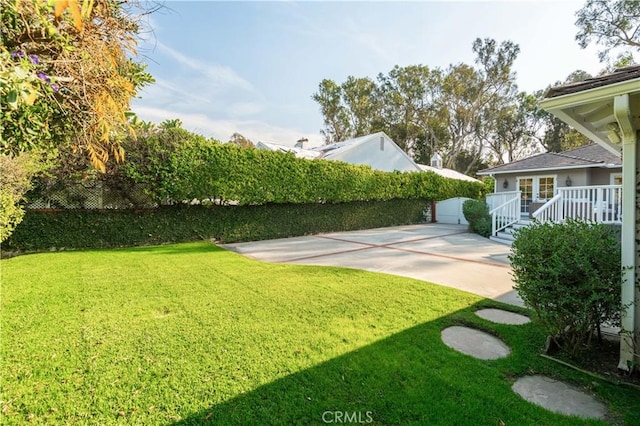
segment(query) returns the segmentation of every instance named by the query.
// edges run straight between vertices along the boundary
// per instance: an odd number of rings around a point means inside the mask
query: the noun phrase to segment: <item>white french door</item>
[[[555,195],[556,185],[556,176],[535,176],[531,177],[518,177],[518,188],[521,193],[521,199],[520,208],[521,214],[525,214],[529,213],[529,205],[534,201],[546,201],[550,199]]]

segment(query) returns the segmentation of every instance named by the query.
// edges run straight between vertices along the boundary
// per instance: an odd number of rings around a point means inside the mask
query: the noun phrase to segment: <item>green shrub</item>
[[[388,201],[342,203],[338,204],[277,204],[246,206],[191,206],[187,205],[167,206],[150,210],[88,210],[28,211],[23,221],[13,234],[3,245],[3,251],[40,251],[55,248],[76,249],[121,247],[213,239],[224,243],[289,237],[327,232],[342,231],[411,224],[424,222],[424,211],[430,203],[425,200],[392,200]]]
[[[510,256],[516,288],[526,305],[534,310],[536,315],[558,346],[572,356],[577,355],[582,348],[588,346],[595,331],[599,332],[601,323],[606,321],[619,326],[621,306],[621,248],[614,229],[603,225],[569,220],[564,224],[538,223],[517,231]]]
[[[469,230],[482,236],[487,237],[491,235],[492,226],[491,217],[487,206],[485,200],[466,200],[463,205],[463,214],[469,225]]]
[[[15,228],[22,220],[24,216],[24,212],[23,203],[26,192],[32,188],[32,180],[35,175],[47,169],[49,165],[48,158],[35,151],[31,153],[23,153],[17,156],[0,154],[0,243],[4,241],[11,235]]]
[[[430,172],[403,173],[376,171],[367,166],[361,166],[333,161],[300,159],[291,153],[243,148],[233,144],[224,144],[192,134],[183,129],[169,129],[126,144],[127,162],[110,171],[120,181],[128,180],[132,183],[143,185],[158,204],[166,204],[171,201],[215,199],[224,202],[232,201],[240,205],[275,203],[339,203],[357,201],[403,199],[409,198],[439,200],[455,197],[478,198],[485,187],[480,183],[449,179]]]

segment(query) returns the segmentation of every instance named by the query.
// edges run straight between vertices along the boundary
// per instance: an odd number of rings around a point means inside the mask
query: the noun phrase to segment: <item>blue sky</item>
[[[167,1],[163,9],[149,16],[146,24],[152,31],[145,34],[139,50],[140,56],[158,82],[142,91],[131,107],[142,119],[159,123],[166,119],[180,118],[187,129],[225,141],[236,131],[251,139],[292,145],[301,137],[307,137],[315,146],[322,143],[320,132],[323,122],[318,106],[311,98],[322,78],[330,78],[341,84],[349,75],[374,77],[380,73],[388,73],[396,64],[402,66],[417,64],[443,68],[452,63],[473,63],[472,41],[476,38],[495,38],[498,42],[509,40],[519,44],[521,51],[515,64],[519,89],[532,92],[564,78],[578,68],[594,74],[601,69],[595,48],[581,50],[575,41],[575,12],[582,7],[583,1],[514,1],[344,2],[265,2]]]

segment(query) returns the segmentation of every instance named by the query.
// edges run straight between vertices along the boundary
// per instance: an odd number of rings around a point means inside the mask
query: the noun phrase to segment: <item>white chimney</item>
[[[298,140],[294,146],[295,148],[306,149],[308,148],[308,142],[309,142],[307,138],[302,138]]]

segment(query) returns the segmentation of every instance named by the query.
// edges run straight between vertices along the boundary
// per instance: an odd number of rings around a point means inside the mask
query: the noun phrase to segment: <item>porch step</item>
[[[521,219],[516,223],[511,226],[515,229],[518,229],[529,226],[533,224],[533,221],[529,219]]]
[[[526,219],[521,219],[516,223],[508,227],[503,230],[498,232],[496,236],[492,236],[489,238],[493,241],[503,244],[511,246],[515,239],[513,233],[514,231],[528,226],[534,223],[532,220]]]
[[[502,244],[506,245],[511,246],[513,242],[513,239],[509,240],[510,239],[504,239],[499,237],[491,236],[490,239],[492,241]]]

